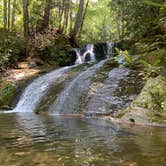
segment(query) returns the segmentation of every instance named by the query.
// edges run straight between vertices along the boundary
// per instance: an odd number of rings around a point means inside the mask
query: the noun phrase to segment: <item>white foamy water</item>
[[[80,108],[80,102],[84,96],[88,95],[87,94],[92,81],[93,76],[98,69],[103,66],[103,64],[107,61],[105,60],[104,60],[96,64],[84,71],[83,71],[70,82],[66,87],[60,94],[54,103],[50,106],[49,111],[49,112],[57,114],[61,114],[65,113],[66,114],[77,113]]]
[[[17,105],[13,112],[31,112],[35,111],[35,110],[40,103],[42,99],[47,93],[50,87],[66,72],[70,69],[76,66],[71,66],[69,67],[65,67],[55,70],[44,75],[39,77],[32,82],[32,83],[27,86],[22,95],[20,98],[20,100]]]

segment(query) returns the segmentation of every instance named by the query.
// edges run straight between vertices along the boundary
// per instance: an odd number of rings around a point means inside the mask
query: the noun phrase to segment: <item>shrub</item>
[[[76,58],[74,54],[73,53],[73,48],[71,46],[69,41],[67,37],[63,35],[59,35],[50,41],[52,42],[47,42],[46,45],[39,50],[39,55],[42,60],[47,61],[55,61],[59,66],[63,66],[70,65],[74,63]]]
[[[25,54],[26,48],[25,42],[22,37],[21,37],[14,33],[3,33],[3,31],[0,37],[0,68],[7,68],[12,66],[16,64],[19,59],[21,58],[21,54]]]

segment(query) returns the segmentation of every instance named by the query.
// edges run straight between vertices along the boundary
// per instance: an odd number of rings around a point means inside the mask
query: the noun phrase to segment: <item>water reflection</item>
[[[166,150],[166,133],[164,128],[142,128],[144,127],[125,128],[121,126],[111,124],[101,119],[95,119],[75,117],[63,117],[43,115],[36,115],[32,113],[17,113],[15,114],[6,114],[0,115],[0,165],[6,166],[11,165],[26,165],[30,166],[39,165],[54,165],[52,166],[61,165],[72,166],[76,165],[80,166],[89,165],[101,166],[99,165],[125,165],[134,164],[142,166],[143,165],[164,165],[166,162],[165,154]]]

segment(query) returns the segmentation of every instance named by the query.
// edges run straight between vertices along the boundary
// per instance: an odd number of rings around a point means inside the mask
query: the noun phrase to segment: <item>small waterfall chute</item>
[[[65,73],[70,69],[76,66],[74,64],[73,66],[60,68],[61,69],[57,69],[44,75],[39,77],[32,82],[32,83],[27,86],[22,95],[18,103],[13,111],[9,111],[12,112],[31,112],[35,111],[38,106],[42,100],[42,99],[47,93],[51,86]]]
[[[85,63],[87,54],[91,55],[90,56],[90,60],[91,62],[95,62],[96,60],[94,50],[94,45],[92,44],[88,44],[86,48],[86,52],[83,54],[83,59]]]
[[[113,42],[107,42],[107,57],[109,57],[112,56],[110,57],[114,56],[114,49],[115,43]]]
[[[81,50],[77,48],[75,49],[74,49],[76,53],[77,58],[75,64],[82,64],[86,62],[87,56],[88,54],[90,57],[88,61],[93,62],[97,61],[96,60],[94,50],[94,45],[92,44],[88,44],[86,47],[85,52],[83,53],[81,53]]]
[[[77,56],[75,64],[77,65],[78,64],[83,64],[84,62],[82,59],[81,55],[80,50],[76,48],[77,49],[74,49],[76,53],[76,57]]]
[[[49,111],[49,112],[57,115],[58,114],[67,114],[78,113],[78,110],[79,112],[81,108],[80,108],[83,103],[82,103],[83,98],[86,97],[87,94],[90,86],[92,82],[92,79],[95,73],[99,68],[103,66],[106,61],[107,60],[104,60],[96,64],[84,71],[83,71],[70,82],[66,87],[60,94],[54,103],[50,106]]]

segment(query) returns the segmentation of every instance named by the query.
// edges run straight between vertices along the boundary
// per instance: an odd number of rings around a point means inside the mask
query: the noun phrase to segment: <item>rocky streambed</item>
[[[109,120],[120,123],[125,123],[135,125],[135,124],[161,126],[165,126],[166,118],[165,111],[166,113],[166,79],[162,76],[158,76],[154,78],[150,78],[145,82],[140,74],[140,71],[136,66],[135,69],[119,65],[117,61],[114,58],[109,60],[104,60],[96,64],[86,64],[73,67],[62,74],[51,86],[42,98],[35,109],[35,112],[40,113],[44,112],[50,114],[69,114],[77,114],[89,117],[104,117]],[[13,82],[6,82],[1,88],[1,97],[0,99],[2,108],[10,108],[13,98],[20,97],[18,90],[15,85],[20,81],[19,79]],[[36,72],[33,76],[37,77],[40,72],[36,70]],[[24,85],[27,79],[24,78]],[[47,79],[43,83],[43,87],[45,83]]]

